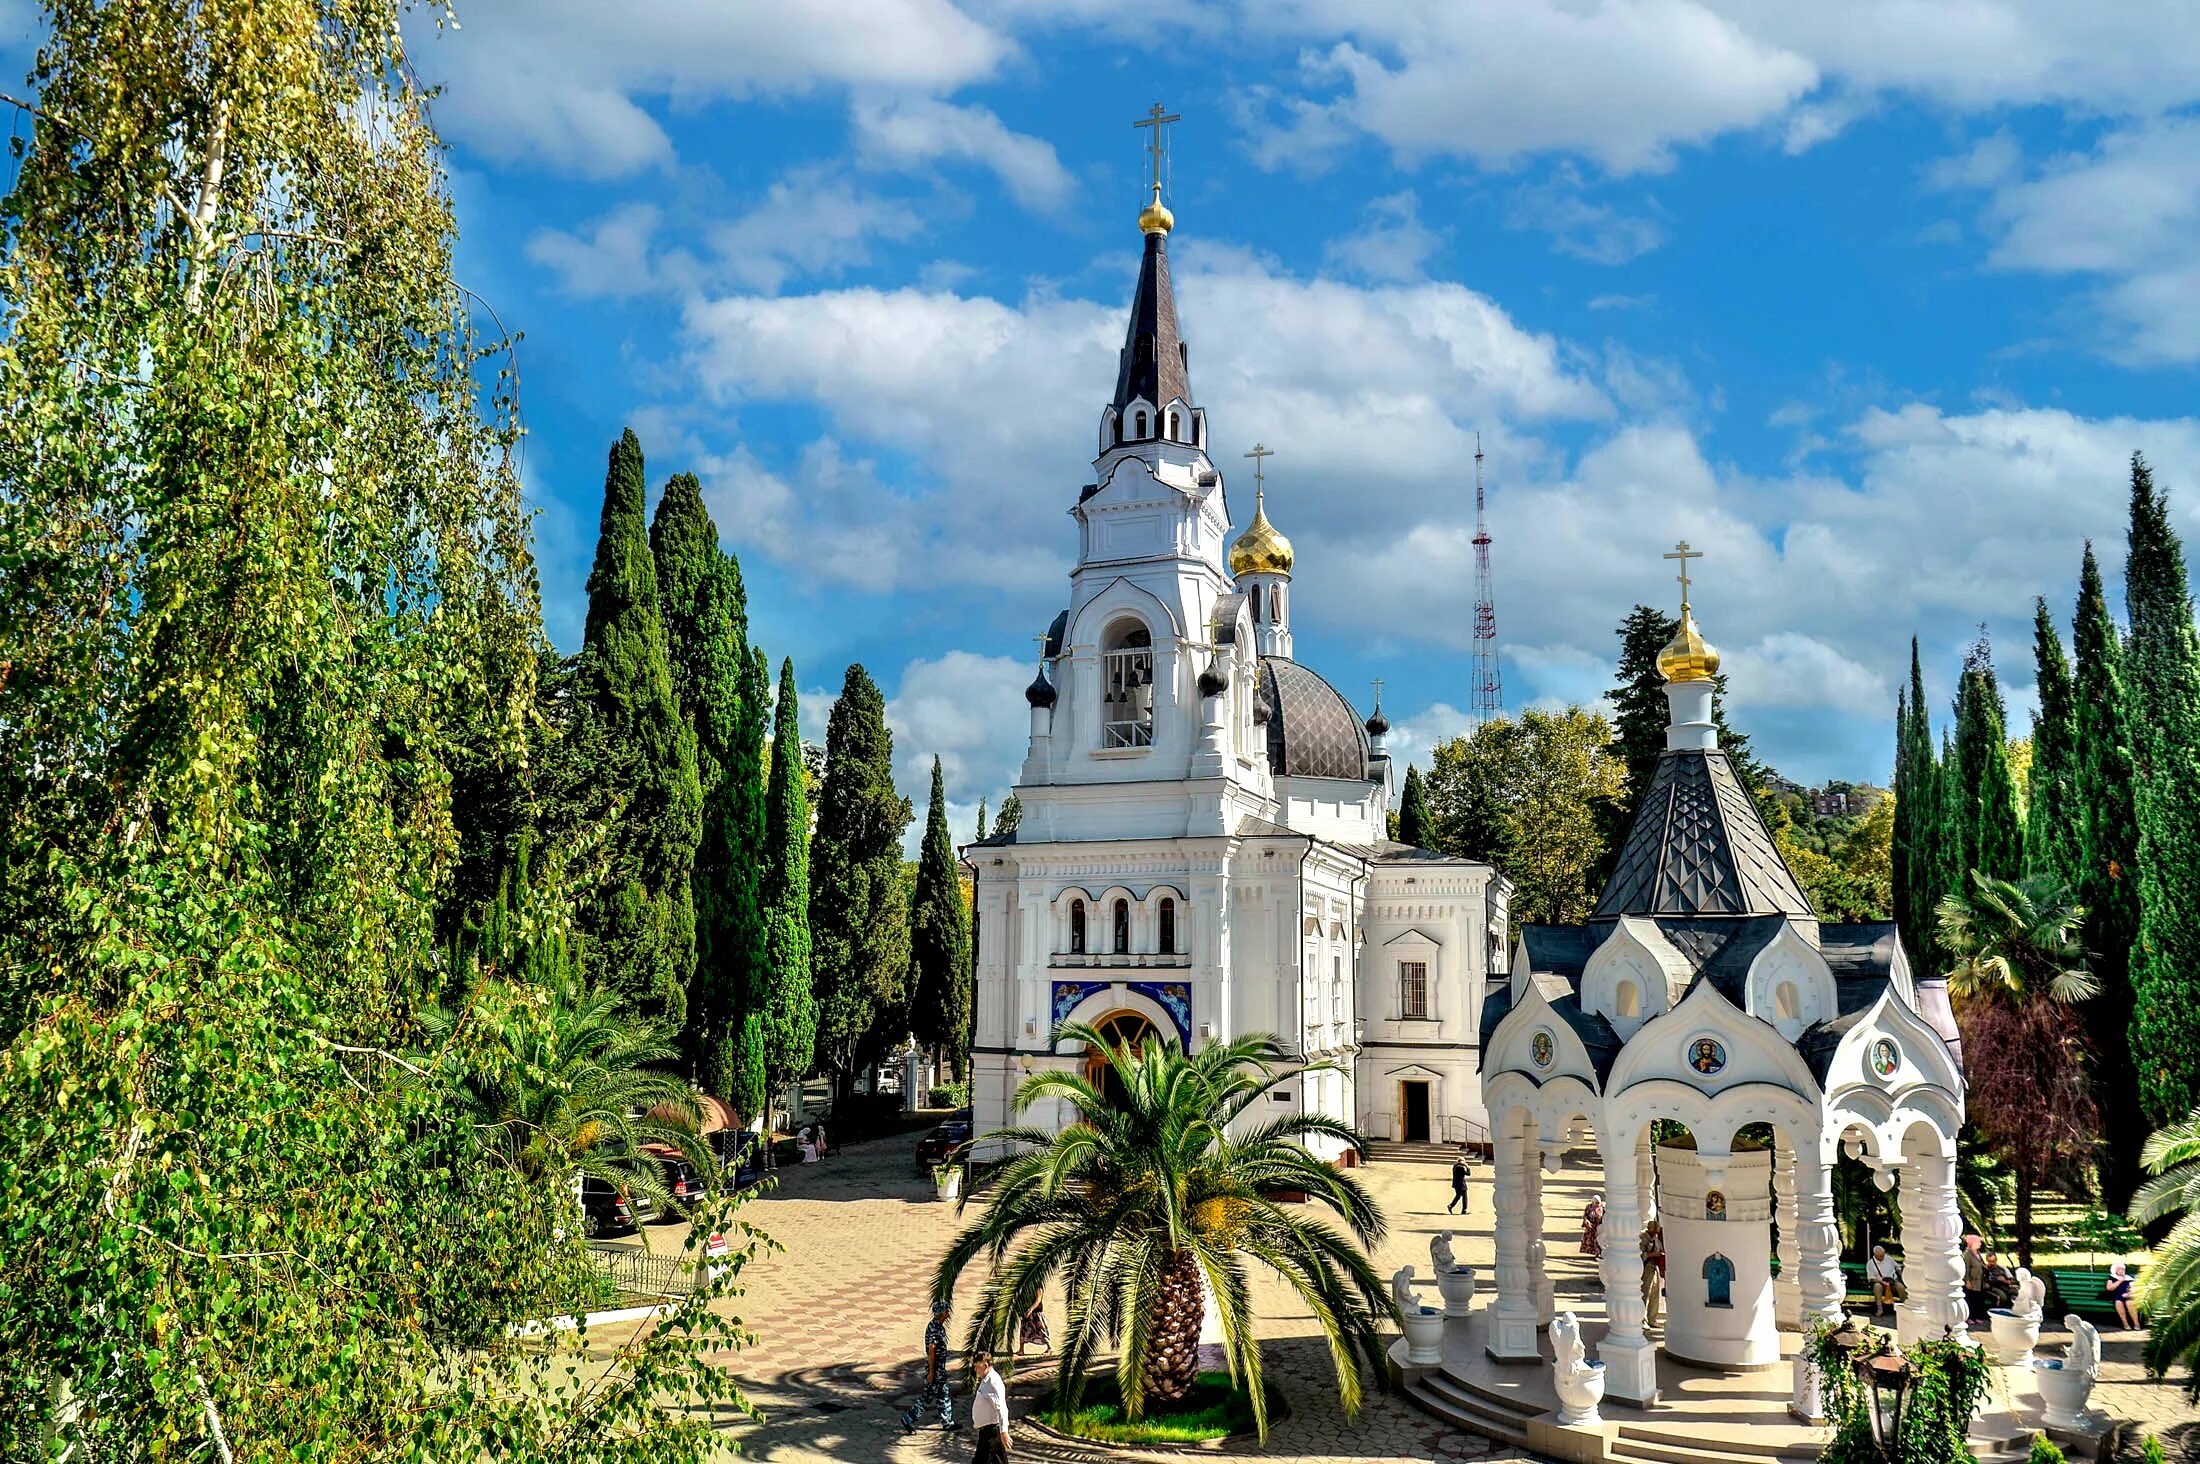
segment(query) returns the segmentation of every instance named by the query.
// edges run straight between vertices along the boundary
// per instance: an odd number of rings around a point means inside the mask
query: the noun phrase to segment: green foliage
[[[2059,634],[2043,598],[2035,603],[2035,656],[2039,706],[2033,721],[2033,761],[2028,780],[2025,829],[2027,870],[2033,875],[2049,877],[2074,889],[2079,881],[2083,859],[2083,832],[2078,790],[2075,690]]]
[[[597,977],[645,1010],[681,1020],[695,960],[695,918],[691,882],[701,825],[702,798],[696,763],[695,738],[675,693],[654,559],[645,526],[644,464],[640,444],[630,429],[611,448],[595,563],[588,581],[589,607],[575,689],[604,760],[597,773],[620,803],[603,883],[583,913]]]
[[[1417,767],[1408,765],[1401,794],[1396,836],[1400,842],[1419,848],[1432,848],[1431,842],[1436,836],[1427,800],[1425,785]]]
[[[720,549],[718,530],[702,501],[699,482],[689,473],[673,476],[661,496],[650,532],[674,688],[694,741],[703,812],[691,883],[696,920],[696,959],[681,1043],[706,1091],[726,1097],[747,1115],[763,1077],[745,1065],[744,1027],[761,983],[763,952],[760,875],[765,834],[763,749],[768,685],[760,663],[746,645],[746,605],[738,562]]]
[[[1904,1356],[1910,1370],[1907,1401],[1894,1456],[1906,1464],[1970,1464],[1974,1459],[1967,1442],[1970,1425],[1990,1383],[1991,1369],[1983,1351],[1960,1336],[1917,1342],[1899,1355],[1892,1335],[1864,1327],[1869,1344],[1857,1352],[1860,1357]],[[1872,1432],[1873,1388],[1855,1375],[1852,1361],[1836,1343],[1841,1329],[1822,1323],[1812,1326],[1804,1345],[1818,1379],[1832,1438],[1819,1453],[1822,1464],[1884,1464],[1885,1457]]]
[[[910,928],[911,994],[908,1016],[911,1031],[919,1042],[943,1051],[950,1071],[959,1077],[966,1072],[974,994],[971,976],[970,912],[946,816],[946,797],[940,760],[934,756],[926,832],[916,876]]]
[[[845,1083],[902,1034],[891,1028],[906,1012],[909,954],[908,888],[902,869],[901,838],[911,816],[910,804],[894,789],[891,733],[885,723],[883,698],[862,665],[850,665],[829,719],[825,773],[811,853],[810,928],[818,1002],[818,1059]]]
[[[1956,819],[1943,857],[1954,856],[1944,869],[1947,892],[1960,892],[1970,871],[1976,870],[1998,879],[2016,879],[2024,873],[2024,833],[2008,751],[2005,706],[1984,632],[1965,658],[1955,710],[1955,762],[1952,774]]]
[[[1072,1412],[1054,1409],[1052,1396],[1042,1402],[1038,1411],[1045,1424],[1059,1432],[1106,1443],[1198,1444],[1256,1430],[1255,1414],[1248,1393],[1235,1385],[1229,1372],[1202,1372],[1185,1398],[1166,1407],[1150,1408],[1141,1419],[1130,1421],[1108,1378],[1095,1379],[1080,1406]],[[1266,1404],[1270,1417],[1283,1413],[1284,1396],[1270,1384]]]
[[[1500,717],[1485,723],[1470,734],[1437,745],[1426,788],[1437,835],[1434,847],[1448,853],[1489,859],[1515,882],[1511,914],[1516,922],[1575,923],[1587,917],[1597,895],[1589,880],[1604,851],[1605,812],[1622,791],[1625,773],[1604,718],[1576,706],[1556,713],[1527,708],[1518,720]]]
[[[767,1096],[808,1073],[817,1036],[818,1006],[814,983],[809,916],[810,818],[807,795],[808,775],[801,756],[798,696],[792,659],[784,659],[780,671],[767,802],[766,850],[762,892],[765,940],[761,1043]]]
[[[1898,698],[1894,825],[1891,854],[1893,913],[1907,948],[1926,961],[1936,948],[1935,913],[1944,889],[1939,848],[1941,794],[1936,781],[1938,766],[1934,751],[1917,642],[1913,636],[1909,686]]]
[[[983,1254],[990,1268],[969,1327],[970,1345],[1008,1353],[1019,1323],[1051,1278],[1058,1275],[1068,1295],[1068,1318],[1060,1340],[1060,1407],[1075,1412],[1099,1349],[1114,1344],[1117,1391],[1129,1419],[1184,1396],[1194,1383],[1203,1294],[1212,1296],[1230,1372],[1254,1402],[1256,1428],[1266,1439],[1266,1389],[1249,1288],[1248,1261],[1273,1270],[1312,1314],[1332,1357],[1341,1405],[1355,1416],[1361,1399],[1360,1366],[1382,1368],[1383,1340],[1377,1322],[1395,1315],[1391,1298],[1365,1253],[1385,1233],[1381,1213],[1351,1172],[1330,1167],[1304,1146],[1315,1137],[1349,1148],[1364,1142],[1348,1124],[1300,1111],[1265,1119],[1269,1093],[1334,1065],[1285,1066],[1281,1047],[1267,1035],[1211,1043],[1189,1057],[1174,1042],[1151,1037],[1135,1052],[1082,1024],[1064,1024],[1049,1037],[1107,1054],[1101,1083],[1069,1070],[1034,1073],[1017,1089],[1017,1111],[1060,1100],[1077,1118],[1064,1129],[1015,1128],[984,1136],[980,1143],[1012,1146],[981,1217],[960,1234],[935,1272],[934,1296],[951,1299],[959,1276]],[[1342,1224],[1286,1206],[1275,1195],[1299,1190]]]
[[[2065,1464],[2066,1454],[2043,1434],[2034,1434],[2028,1457],[2028,1464]]]
[[[1015,832],[1020,828],[1021,806],[1020,799],[1012,792],[1004,799],[993,825],[993,835],[997,837]]]
[[[0,1177],[0,1458],[290,1460],[700,1461],[714,1446],[714,1414],[740,1402],[731,1373],[702,1359],[739,1340],[702,1297],[657,1331],[605,1359],[585,1395],[564,1389],[580,1346],[508,1330],[595,1292],[568,1189],[477,1129],[469,1084],[495,1048],[483,1026],[424,1027],[441,951],[524,972],[568,962],[559,895],[565,856],[522,872],[540,636],[527,517],[508,451],[519,432],[501,343],[478,340],[450,266],[455,238],[437,141],[405,54],[397,4],[275,0],[232,8],[152,1],[46,7],[34,113],[0,234],[0,668],[0,1138],[9,1160]]]
[[[2074,802],[2081,821],[2075,895],[2087,914],[2082,937],[2101,988],[2082,1013],[2095,1052],[2119,1052],[2129,1040],[2134,1008],[2129,960],[2138,927],[2137,831],[2119,635],[2109,613],[2098,565],[2090,543],[2085,545],[2074,623]],[[2140,1180],[2139,1154],[2146,1129],[2136,1068],[2128,1062],[2097,1066],[2093,1075],[2104,1118],[2099,1176],[2104,1199],[2116,1209],[2126,1205]]]
[[[2135,1297],[2150,1330],[2143,1354],[2149,1373],[2159,1378],[2180,1363],[2187,1369],[2184,1384],[2188,1399],[2200,1400],[2200,1108],[2150,1135],[2143,1149],[2142,1160],[2149,1177],[2134,1197],[2128,1216],[2135,1225],[2148,1226],[2173,1218],[2175,1222],[2140,1273]]]
[[[1821,919],[1832,921],[1881,921],[1891,918],[1893,895],[1892,855],[1897,799],[1883,795],[1862,818],[1849,817],[1831,840],[1821,830],[1820,841],[1833,844],[1832,854],[1805,847],[1798,835],[1798,826],[1788,818],[1783,805],[1773,829],[1776,846]],[[1821,826],[1836,822],[1820,819]]]
[[[2127,661],[2127,725],[2132,732],[2140,918],[2130,969],[2135,1005],[2130,1044],[2146,1114],[2158,1124],[2176,1120],[2200,1100],[2200,888],[2192,874],[2200,865],[2200,633],[2196,633],[2181,541],[2171,525],[2166,497],[2155,489],[2146,462],[2135,453],[2132,460],[2131,519],[2126,591],[2131,624]]]

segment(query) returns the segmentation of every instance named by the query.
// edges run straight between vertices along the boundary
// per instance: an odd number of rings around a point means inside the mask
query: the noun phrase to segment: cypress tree
[[[701,829],[701,800],[693,735],[674,689],[655,567],[646,527],[643,453],[634,432],[627,429],[610,451],[597,554],[587,587],[589,599],[578,691],[605,759],[599,775],[622,805],[608,839],[606,877],[582,913],[597,979],[628,996],[642,1011],[681,1023],[696,951],[691,879]]]
[[[981,842],[988,838],[988,813],[986,800],[981,799],[978,809],[975,828],[975,840]]]
[[[795,676],[791,659],[783,659],[774,714],[762,882],[764,945],[762,995],[745,1020],[744,1050],[760,1052],[766,1097],[808,1073],[815,1045],[818,1018],[809,923],[810,820]]]
[[[1939,799],[1933,839],[1937,880],[1932,897],[1935,904],[1967,879],[1965,830],[1975,825],[1971,801],[1966,795],[1954,738],[1953,727],[1942,730],[1933,783]]]
[[[2082,1009],[2096,1057],[2092,1078],[2103,1115],[2104,1147],[2099,1167],[2104,1206],[2121,1214],[2141,1181],[2140,1151],[2148,1130],[2135,1065],[2112,1056],[2130,1051],[2134,1004],[2129,960],[2138,929],[2137,833],[2130,740],[2126,722],[2122,645],[2107,604],[2098,564],[2089,541],[2085,548],[2073,630],[2075,662],[2073,689],[2073,807],[2080,824],[2079,853],[2074,872],[2075,895],[2087,912],[2083,940],[2100,991]]]
[[[909,1026],[918,1041],[942,1052],[953,1075],[960,1080],[966,1066],[973,992],[970,981],[971,936],[968,906],[947,820],[943,773],[938,756],[934,756],[926,832],[918,864],[911,915],[910,954],[912,996],[909,1009]]]
[[[1958,818],[1954,832],[1958,856],[1947,892],[1968,892],[1968,872],[1975,870],[1999,879],[2018,879],[2025,871],[2024,834],[2007,747],[2005,706],[1984,631],[1965,659],[1956,707],[1955,747]]]
[[[2135,1006],[2131,1045],[2146,1113],[2155,1126],[2165,1125],[2186,1116],[2200,1095],[2200,887],[2193,878],[2200,869],[2200,651],[2181,543],[2170,523],[2166,498],[2155,489],[2145,460],[2134,453],[2131,472],[2131,517],[2126,589],[2130,623],[2126,691],[2133,750],[2140,922],[2130,964]]]
[[[1020,827],[1021,808],[1020,799],[1012,792],[1004,800],[994,821],[993,834],[995,838],[1015,833]]]
[[[2026,864],[2031,874],[2048,876],[2075,891],[2084,835],[2076,801],[2075,705],[2071,674],[2058,631],[2043,599],[2036,601],[2035,652],[2039,707],[2033,722],[2033,755],[2025,820]]]
[[[909,950],[907,891],[902,872],[901,838],[911,816],[910,804],[895,790],[892,774],[892,737],[884,719],[884,699],[862,665],[850,665],[828,723],[826,766],[811,854],[810,925],[819,1007],[819,1056],[846,1095],[853,1077],[871,1062],[883,1036],[881,1019],[904,1010]]]
[[[1922,963],[1937,960],[1937,905],[1943,882],[1937,844],[1941,797],[1936,781],[1937,769],[1917,641],[1913,636],[1911,673],[1908,688],[1898,696],[1894,829],[1892,854],[1895,915],[1904,944]]]
[[[1398,831],[1399,842],[1419,848],[1432,848],[1434,833],[1427,803],[1425,785],[1417,768],[1409,764],[1401,796]]]

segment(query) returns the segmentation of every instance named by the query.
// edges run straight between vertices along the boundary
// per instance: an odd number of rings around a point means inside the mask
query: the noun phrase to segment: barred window
[[[1428,971],[1426,962],[1414,961],[1400,963],[1400,1016],[1405,1019],[1426,1019],[1428,1015]]]

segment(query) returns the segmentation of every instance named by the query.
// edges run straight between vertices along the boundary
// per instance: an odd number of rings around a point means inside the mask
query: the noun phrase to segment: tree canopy
[[[1511,914],[1518,922],[1569,923],[1586,919],[1598,894],[1590,879],[1604,848],[1605,811],[1622,793],[1626,772],[1604,717],[1575,706],[1559,713],[1527,708],[1517,720],[1500,717],[1483,724],[1470,735],[1437,744],[1427,785],[1428,802],[1442,852],[1490,860],[1515,883]]]

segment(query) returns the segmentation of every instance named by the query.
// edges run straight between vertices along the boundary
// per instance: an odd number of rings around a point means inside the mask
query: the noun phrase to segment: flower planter
[[[1989,1314],[1992,1348],[1996,1363],[2006,1366],[2029,1366],[2033,1361],[2033,1347],[2038,1341],[2042,1319],[2038,1313],[2020,1314],[2006,1308],[1993,1308]]]
[[[1441,1311],[1424,1309],[1402,1315],[1401,1323],[1408,1349],[1407,1362],[1419,1366],[1435,1366],[1441,1363],[1445,1317]]]
[[[936,1190],[939,1200],[946,1203],[956,1203],[960,1198],[962,1183],[962,1173],[959,1167],[935,1173]]]
[[[1443,1316],[1453,1319],[1463,1319],[1469,1317],[1476,1284],[1476,1271],[1470,1267],[1459,1267],[1452,1270],[1437,1272],[1439,1290],[1444,1302]]]

